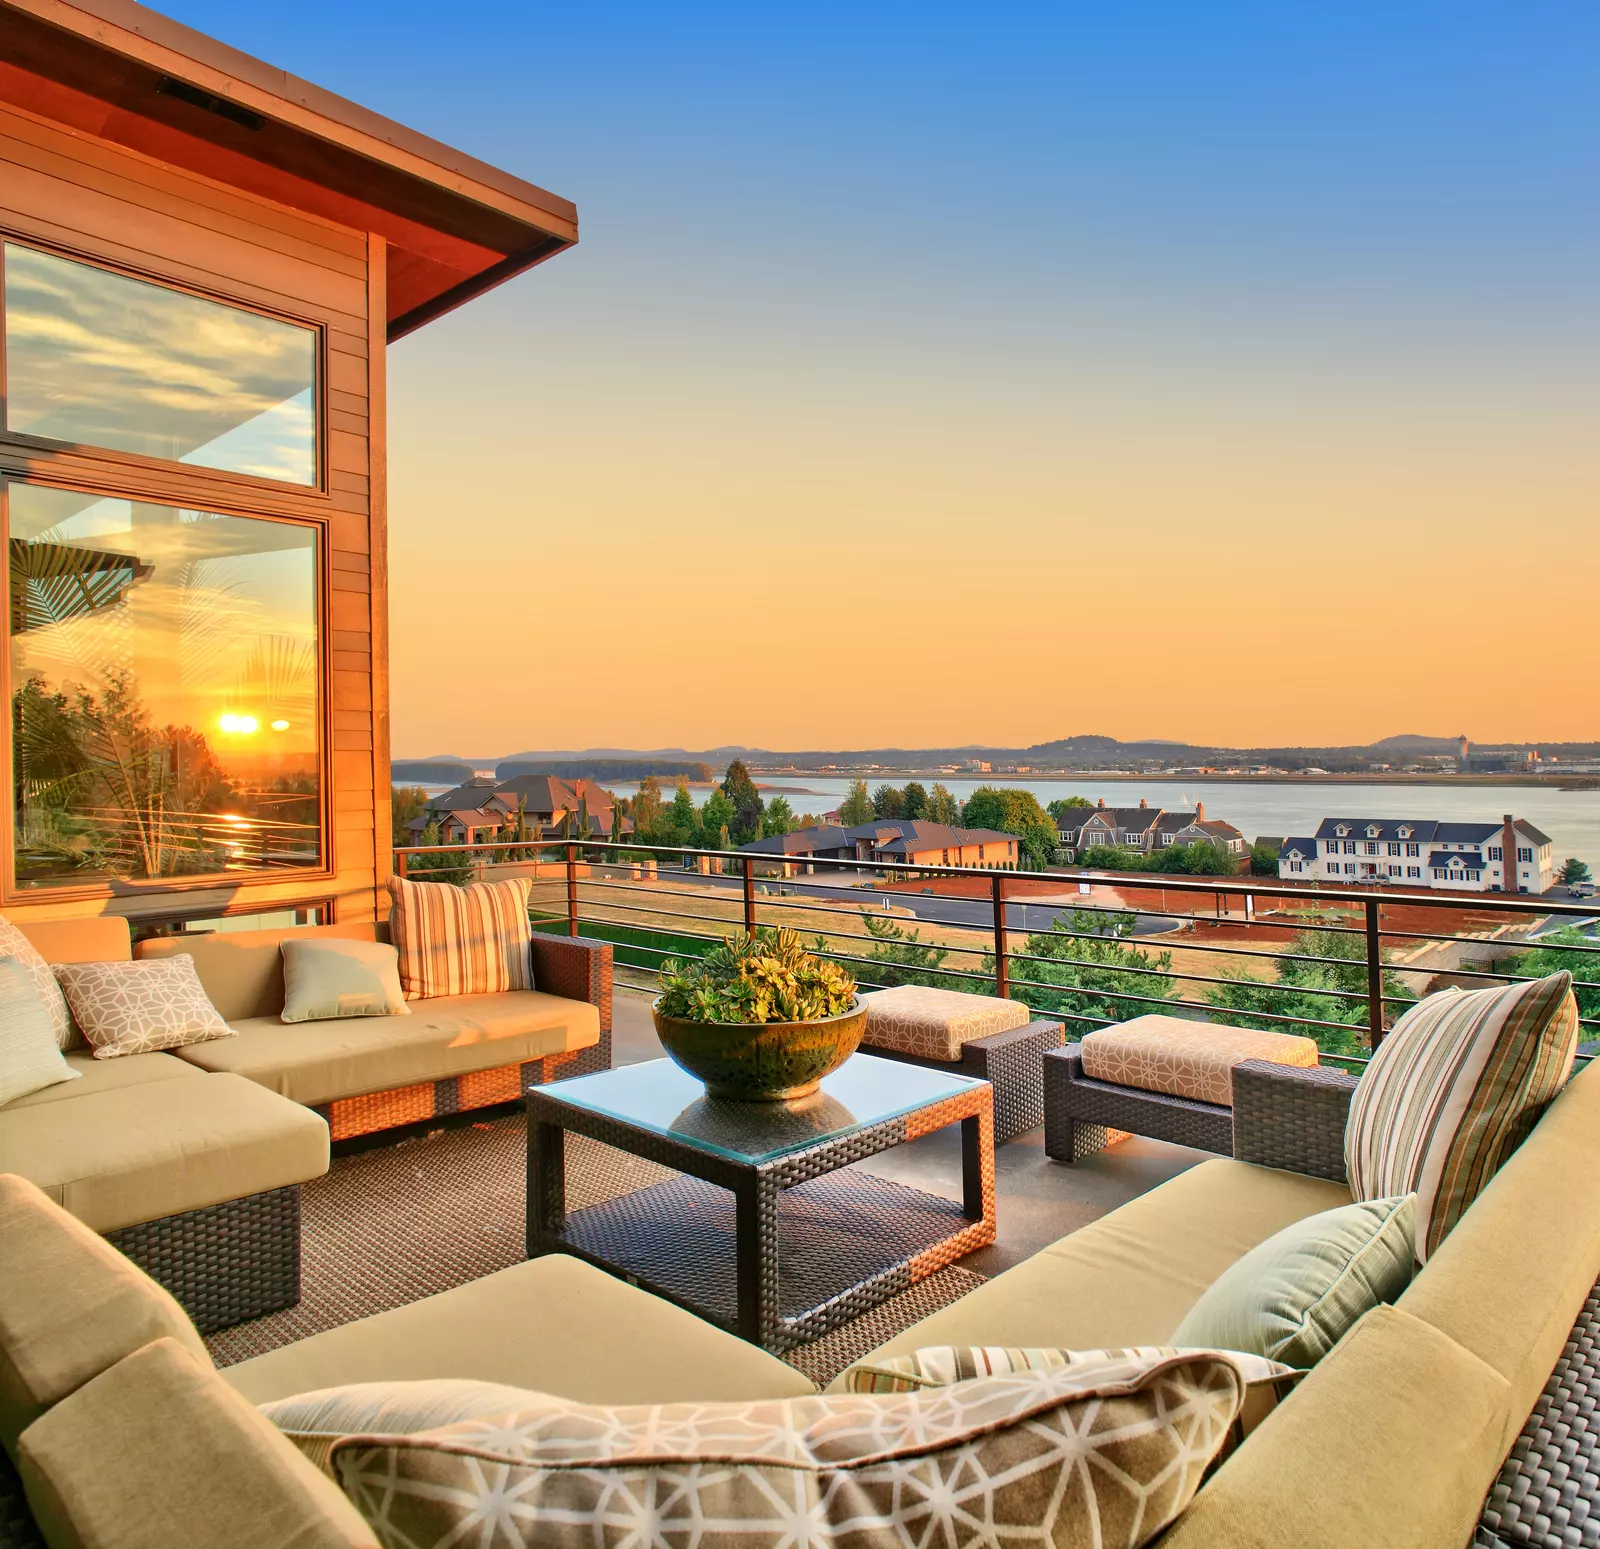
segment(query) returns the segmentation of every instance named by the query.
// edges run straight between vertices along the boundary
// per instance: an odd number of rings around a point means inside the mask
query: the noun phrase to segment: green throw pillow
[[[285,980],[285,1006],[280,1018],[286,1023],[343,1018],[410,1014],[399,983],[397,950],[391,945],[368,941],[322,938],[306,940],[285,940],[281,947]]]
[[[1252,1352],[1300,1368],[1312,1367],[1369,1309],[1394,1300],[1409,1284],[1414,1268],[1414,1195],[1343,1206],[1296,1222],[1256,1247],[1231,1266],[1202,1296],[1173,1334],[1170,1344],[1181,1347],[1201,1346]]]

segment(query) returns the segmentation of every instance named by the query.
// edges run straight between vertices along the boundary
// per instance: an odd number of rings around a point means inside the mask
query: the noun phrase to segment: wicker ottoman
[[[903,986],[862,995],[869,1013],[862,1046],[877,1054],[988,1081],[993,1087],[995,1143],[1001,1143],[1044,1123],[1043,1060],[1046,1051],[1059,1049],[1065,1037],[1061,1023],[1035,1019],[1022,1002],[922,986]]]
[[[1046,1154],[1068,1164],[1105,1148],[1112,1131],[1144,1135],[1225,1155],[1234,1154],[1232,1073],[1235,1066],[1250,1060],[1304,1068],[1318,1065],[1318,1046],[1308,1038],[1152,1015],[1092,1032],[1082,1042],[1047,1054],[1044,1063]]]

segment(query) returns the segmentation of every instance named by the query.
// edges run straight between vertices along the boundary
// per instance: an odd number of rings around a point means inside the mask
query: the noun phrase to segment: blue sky
[[[756,640],[773,607],[720,593],[716,618],[692,618],[643,587],[597,648],[612,672],[675,651],[699,664],[696,704],[602,708],[578,692],[522,716],[492,695],[438,706],[427,650],[397,641],[397,750],[712,742],[1029,741],[1081,731],[1316,742],[1459,724],[1480,738],[1600,734],[1579,690],[1600,663],[1561,621],[1593,600],[1600,459],[1589,445],[1600,397],[1600,9],[1578,5],[649,6],[189,3],[170,14],[577,201],[584,238],[577,249],[394,351],[396,601],[419,603],[438,575],[422,557],[444,507],[493,553],[540,572],[610,560],[663,588],[785,578],[774,558],[858,559],[861,579],[883,586],[872,556],[893,556],[889,614],[826,598],[803,610],[817,632],[802,657]],[[1326,628],[1297,643],[1298,680],[1261,666],[1309,600],[1284,598],[1282,581],[1349,543],[1417,572],[1499,565],[1508,537],[1567,559],[1523,624],[1530,657],[1555,664],[1535,683],[1469,619],[1406,592],[1327,601]],[[1230,613],[1237,657],[1213,664],[1205,707],[1083,700],[1036,664],[1064,648],[1060,602],[1083,596],[1077,568],[1087,548],[1132,539],[1204,552],[1179,578],[1141,575],[1119,555],[1096,602],[1095,643],[1135,673],[1160,673]],[[1010,620],[1022,666],[997,687],[981,609],[928,609],[962,595],[953,555],[1019,556],[1040,607]],[[931,688],[891,707],[777,705],[758,685],[797,672],[827,681],[888,641]],[[486,624],[463,600],[461,620],[509,647],[553,647],[583,616],[559,606]],[[1113,604],[1141,616],[1125,638],[1103,627]],[[443,436],[463,457],[408,450]]]

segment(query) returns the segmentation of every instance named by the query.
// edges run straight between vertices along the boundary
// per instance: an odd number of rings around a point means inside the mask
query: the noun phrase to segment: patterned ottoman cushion
[[[1093,1079],[1223,1106],[1232,1106],[1232,1068],[1239,1063],[1253,1059],[1306,1068],[1318,1065],[1318,1047],[1311,1038],[1237,1028],[1158,1015],[1147,1015],[1087,1034],[1081,1042],[1081,1056],[1085,1074]]]
[[[1032,1019],[1025,1004],[1003,998],[918,986],[904,986],[862,995],[869,1012],[863,1042],[866,1046],[944,1062],[960,1062],[964,1043],[1021,1027]]]

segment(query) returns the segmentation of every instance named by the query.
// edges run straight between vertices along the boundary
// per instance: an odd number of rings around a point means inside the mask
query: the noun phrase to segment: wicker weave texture
[[[580,939],[535,935],[532,944],[534,983],[544,992],[594,1004],[599,1012],[600,1042],[582,1050],[555,1054],[537,1060],[335,1101],[316,1110],[327,1120],[332,1141],[341,1141],[518,1099],[527,1087],[611,1068],[613,992],[611,944]]]
[[[293,1305],[300,1297],[301,1189],[298,1184],[108,1232],[107,1240],[175,1296],[203,1335]]]
[[[562,1102],[557,1088],[528,1092],[528,1253],[570,1252],[624,1276],[777,1353],[827,1334],[995,1237],[993,1097],[988,1085],[975,1084],[915,1112],[758,1163],[743,1161]],[[580,1134],[688,1175],[567,1216],[565,1176],[565,1131]],[[868,1175],[836,1176],[853,1163],[953,1122],[962,1125],[964,1199],[960,1205]]]
[[[1043,1085],[1044,1053],[1062,1046],[1065,1034],[1061,1023],[1035,1019],[1022,1027],[968,1043],[963,1049],[962,1070],[969,1076],[989,1081],[994,1091],[995,1143],[1002,1144],[1042,1125],[1045,1117]]]
[[[1593,1549],[1600,1544],[1600,1290],[1598,1286],[1587,1300],[1541,1396],[1489,1492],[1477,1542],[1491,1546],[1535,1546],[1539,1549]]]
[[[1225,1107],[1095,1080],[1084,1075],[1079,1044],[1074,1043],[1044,1054],[1045,1151],[1053,1159],[1071,1164],[1105,1147],[1107,1129],[1120,1130],[1224,1155],[1234,1153],[1234,1113]]]
[[[1262,1061],[1247,1061],[1234,1068],[1234,1155],[1241,1160],[1345,1183],[1344,1136],[1350,1101],[1359,1078],[1331,1067],[1295,1068]]]

